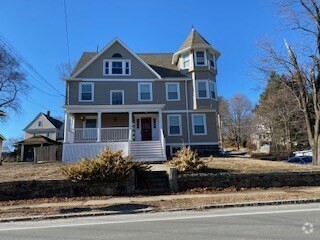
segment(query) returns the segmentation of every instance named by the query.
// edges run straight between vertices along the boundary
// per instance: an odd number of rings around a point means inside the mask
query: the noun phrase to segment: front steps
[[[170,189],[168,176],[166,171],[149,171],[151,172],[138,173],[136,177],[136,188],[135,193],[142,194],[146,193],[151,194],[167,193],[170,192]]]
[[[161,141],[134,141],[132,142],[131,143],[131,156],[132,154],[134,160],[137,161],[153,162],[160,161],[166,161],[166,155],[163,154],[162,144]]]

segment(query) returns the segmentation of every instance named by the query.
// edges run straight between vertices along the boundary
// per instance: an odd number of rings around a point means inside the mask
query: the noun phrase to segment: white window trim
[[[216,59],[215,54],[210,53],[209,52],[208,63],[210,67],[211,68],[216,69]],[[213,57],[214,67],[211,66],[210,61],[210,55],[214,56]]]
[[[122,105],[126,104],[124,102],[124,90],[110,90],[110,105],[114,105],[112,103],[112,94],[117,92],[121,92],[122,94],[122,104],[120,105]],[[119,105],[121,104],[117,104]]]
[[[208,62],[207,64],[207,52],[204,50],[200,51],[195,51],[194,57],[195,61],[195,66],[207,66]],[[204,54],[204,64],[202,65],[203,64],[198,64],[197,61],[197,52],[203,52]]]
[[[178,82],[166,82],[166,100],[169,101],[180,101],[180,83]],[[175,99],[169,99],[169,85],[173,85],[173,84],[177,86],[177,97],[179,98]]]
[[[186,53],[185,53],[181,55],[181,69],[189,69],[191,65],[191,61],[190,52]],[[185,59],[188,59],[189,61],[189,67],[184,67]],[[188,57],[183,57],[187,55],[188,55]]]
[[[192,114],[192,134],[196,136],[207,135],[207,127],[206,118],[206,114]],[[204,133],[195,133],[194,117],[196,116],[203,116],[204,126]]]
[[[147,102],[153,101],[153,96],[152,83],[150,82],[138,82],[138,101]],[[141,99],[141,91],[140,86],[143,85],[149,85],[150,93],[150,99]]]
[[[94,100],[94,83],[90,82],[80,82],[79,85],[79,102],[93,102]],[[90,100],[82,100],[82,85],[91,85],[92,93],[92,99]]]
[[[103,76],[131,76],[131,60],[129,59],[104,59],[103,62]],[[121,61],[122,63],[122,74],[112,74],[112,62],[119,62]],[[125,74],[126,66],[126,62],[129,62],[129,74]],[[106,73],[105,64],[107,61],[109,64],[109,69],[108,73]]]
[[[197,99],[209,99],[210,97],[209,83],[208,80],[196,80],[196,87]],[[203,83],[203,81],[206,85],[206,95],[208,96],[204,97],[200,97],[199,94],[199,83]]]
[[[181,114],[168,114],[167,117],[167,128],[168,136],[182,136],[182,127]],[[170,117],[178,117],[179,121],[179,133],[177,134],[171,134],[170,131]]]
[[[211,96],[208,96],[212,99],[217,100],[217,91],[216,82],[214,80],[210,80],[209,83],[209,95]],[[212,98],[210,85],[211,81],[213,84],[213,88],[215,89],[213,89],[215,93],[215,98]]]

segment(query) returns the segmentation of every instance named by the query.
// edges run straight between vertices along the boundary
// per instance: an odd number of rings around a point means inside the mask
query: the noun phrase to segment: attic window
[[[111,60],[107,59],[109,60],[104,60],[104,75],[131,75],[131,61],[129,60]]]
[[[118,53],[116,53],[112,55],[112,58],[122,58],[122,55]]]

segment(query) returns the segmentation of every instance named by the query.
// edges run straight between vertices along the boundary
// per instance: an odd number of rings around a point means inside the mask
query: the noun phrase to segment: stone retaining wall
[[[69,197],[92,196],[124,195],[130,195],[134,194],[135,176],[133,171],[126,182],[117,182],[113,183],[107,182],[101,183],[79,182],[74,182],[67,180],[60,180],[26,181],[22,181],[4,182],[0,183],[0,201],[7,200],[12,200],[27,199],[38,198],[61,197]]]
[[[320,186],[320,172],[294,172],[292,173],[263,173],[251,174],[229,173],[222,173],[216,174],[210,173],[188,174],[180,174],[178,177],[178,182],[179,190],[182,191],[199,187],[204,188],[204,187],[213,188],[226,188],[230,187],[241,188],[252,188],[256,187],[267,188],[273,187],[296,186]]]

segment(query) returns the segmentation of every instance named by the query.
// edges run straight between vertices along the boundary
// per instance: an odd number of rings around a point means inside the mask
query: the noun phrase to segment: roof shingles
[[[187,76],[181,73],[176,65],[171,64],[173,53],[139,53],[141,54],[136,54],[145,62],[163,78],[183,78],[187,77]],[[84,52],[81,57],[74,70],[73,71],[72,75],[80,69],[88,62],[98,53],[95,52]]]

